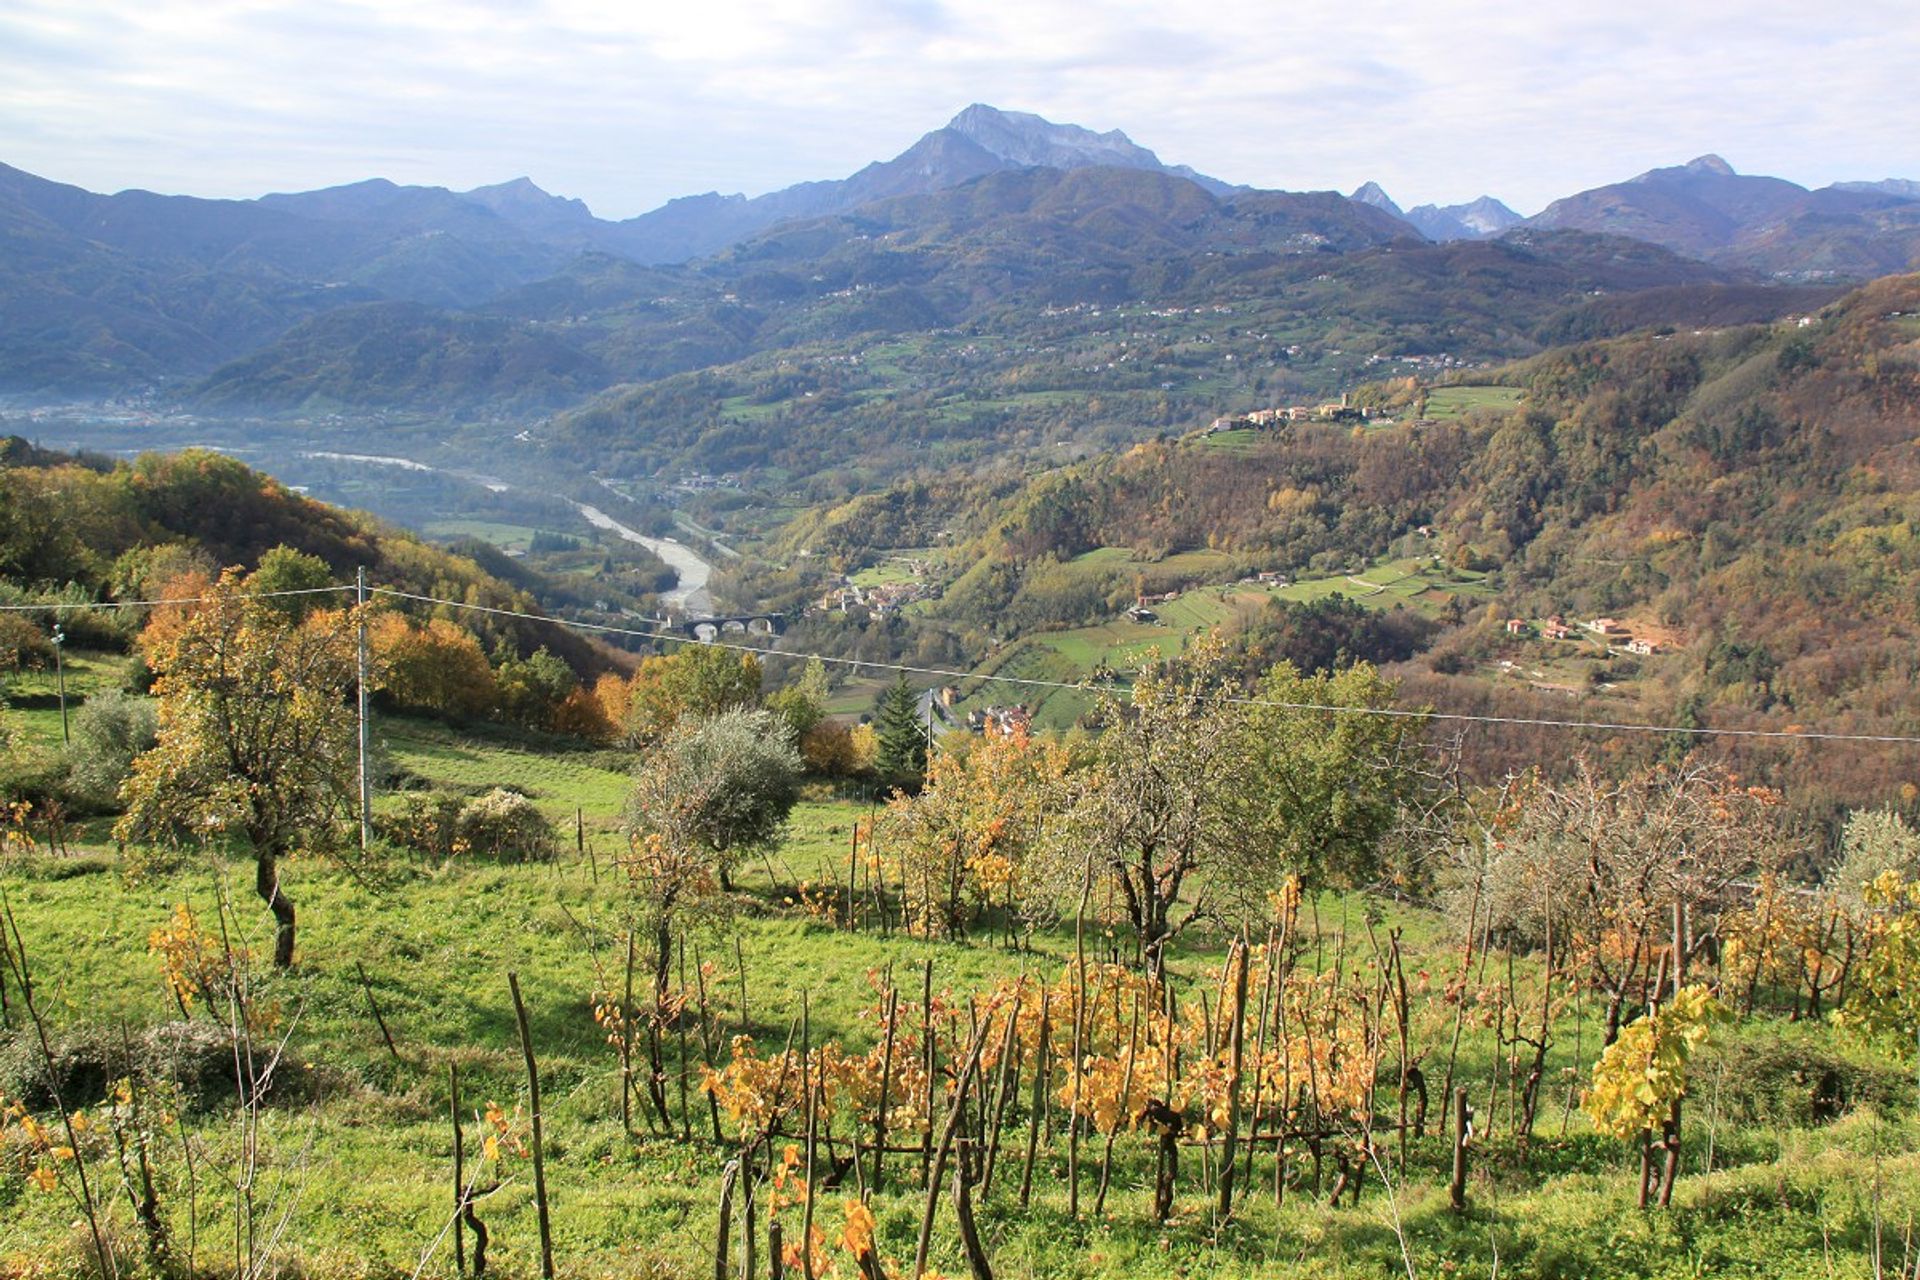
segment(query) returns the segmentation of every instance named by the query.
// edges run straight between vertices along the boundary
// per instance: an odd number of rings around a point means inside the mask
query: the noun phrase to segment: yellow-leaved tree
[[[1689,1060],[1726,1012],[1705,985],[1680,988],[1662,1007],[1627,1024],[1594,1065],[1591,1085],[1582,1105],[1597,1130],[1625,1141],[1638,1141],[1641,1155],[1639,1203],[1644,1209],[1654,1189],[1653,1136],[1660,1133],[1667,1158],[1659,1186],[1659,1204],[1669,1204],[1678,1163],[1681,1103],[1687,1092]]]
[[[147,649],[159,708],[156,746],[136,759],[124,792],[128,810],[115,828],[120,839],[181,842],[234,834],[245,841],[256,863],[256,890],[276,920],[275,965],[285,968],[294,958],[296,912],[279,879],[280,862],[296,846],[328,846],[356,798],[357,735],[350,698],[355,686],[357,613],[321,609],[297,620],[250,590],[239,569],[229,569],[192,610],[166,619]]]

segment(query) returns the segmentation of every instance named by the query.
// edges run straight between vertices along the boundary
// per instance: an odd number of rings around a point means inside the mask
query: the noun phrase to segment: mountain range
[[[1900,179],[1808,190],[1780,180],[1739,175],[1713,156],[1565,198],[1527,221],[1490,196],[1465,205],[1401,209],[1375,184],[1341,195],[1256,191],[1164,162],[1126,138],[975,103],[895,157],[838,180],[804,183],[760,196],[692,195],[626,221],[599,220],[582,202],[549,194],[525,178],[462,192],[376,180],[248,200],[210,200],[137,191],[100,195],[0,165],[0,391],[41,396],[208,382],[195,393],[204,405],[338,403],[315,389],[318,364],[336,371],[319,381],[430,402],[487,402],[525,409],[571,403],[597,386],[666,376],[821,333],[896,332],[956,323],[1001,305],[1094,302],[1126,291],[1198,302],[1225,274],[1251,280],[1285,257],[1371,254],[1390,246],[1569,231],[1641,240],[1732,274],[1658,271],[1644,285],[1860,279],[1906,268],[1920,253],[1920,198]],[[395,375],[366,381],[350,374],[364,360]]]
[[[1354,191],[1349,198],[1382,210],[1410,224],[1425,238],[1436,241],[1492,238],[1525,221],[1521,216],[1495,197],[1484,195],[1469,203],[1442,207],[1428,203],[1403,212],[1378,183],[1369,181]]]

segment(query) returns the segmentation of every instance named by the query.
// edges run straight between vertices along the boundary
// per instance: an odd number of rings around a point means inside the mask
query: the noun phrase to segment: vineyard
[[[27,721],[9,768],[37,761],[87,817],[29,798],[9,802],[0,834],[0,1273],[23,1277],[913,1277],[1625,1275],[1916,1276],[1920,1125],[1912,1121],[1920,1015],[1920,837],[1896,809],[1855,811],[1829,851],[1784,800],[1677,742],[1654,761],[1585,756],[1489,782],[1463,772],[1461,744],[1366,663],[1308,675],[1281,661],[1252,683],[1217,638],[1100,688],[1075,733],[991,732],[930,748],[913,689],[897,678],[868,726],[834,725],[821,663],[771,693],[753,655],[701,644],[552,695],[556,718],[615,727],[596,740],[382,714],[383,796],[355,824],[357,673],[393,692],[484,655],[465,631],[229,572],[152,612],[137,649],[150,692],[129,695],[107,662],[76,664],[82,715]],[[540,672],[546,652],[499,662],[515,680]],[[811,763],[850,759],[867,786]]]
[[[1893,876],[1852,903],[1767,882],[1716,918],[1665,909],[1591,933],[1573,917],[1514,910],[1515,894],[1557,895],[1489,871],[1465,917],[1282,882],[1257,930],[1196,929],[1143,965],[1117,902],[1089,885],[1069,915],[1035,926],[998,904],[990,870],[951,916],[912,888],[901,812],[822,803],[805,834],[736,882],[729,911],[673,930],[664,977],[631,910],[629,852],[588,836],[550,861],[398,866],[380,883],[302,865],[310,922],[297,969],[270,968],[271,936],[232,894],[235,869],[182,868],[125,881],[109,856],[49,853],[16,824],[7,867],[11,956],[35,981],[10,977],[6,1205],[5,1265],[22,1276],[117,1273],[456,1275],[621,1275],[881,1275],[1606,1274],[1910,1274],[1916,1162],[1909,1063],[1870,1034],[1913,1026],[1905,984],[1920,955]],[[45,1023],[50,1071],[35,1066],[34,1023]]]

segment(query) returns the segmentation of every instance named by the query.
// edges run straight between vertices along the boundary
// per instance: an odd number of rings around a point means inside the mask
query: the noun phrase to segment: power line
[[[1809,730],[1770,730],[1703,727],[1493,715],[1295,702],[1219,693],[1207,699],[1230,704],[1284,710],[1525,727],[1761,739],[1854,742],[1888,745],[1920,745],[1920,736]],[[371,588],[368,594],[601,633],[685,644],[702,644],[760,656],[812,660],[853,668],[867,668],[960,681],[979,681],[1055,690],[1124,692],[1128,686],[1109,682],[1072,682],[961,671],[773,648],[714,639],[710,641],[675,633],[545,617],[515,610],[449,600],[384,588]]]
[[[52,601],[29,604],[0,604],[0,612],[34,612],[80,610],[109,610],[187,605],[209,603],[219,598],[215,596],[199,596],[146,600],[116,601]],[[249,591],[245,593],[248,599],[277,598],[351,592],[356,588],[351,584],[270,591]]]
[[[701,644],[764,657],[818,661],[857,670],[862,668],[955,681],[970,681],[1061,691],[1124,693],[1130,686],[1113,682],[1075,682],[990,674],[750,645],[721,639],[706,640],[670,631],[619,626],[543,616],[519,610],[446,599],[389,588],[368,587],[365,594],[600,634],[682,644]],[[1599,732],[1795,741],[1851,742],[1884,745],[1920,746],[1920,736],[1793,729],[1774,730],[1703,727],[1513,716],[1297,702],[1222,693],[1206,696],[1205,700],[1243,706],[1316,713]],[[160,607],[208,603],[220,597],[202,596],[133,601],[99,601],[0,605],[2,612]],[[356,583],[251,593],[252,598],[279,598],[355,592]]]

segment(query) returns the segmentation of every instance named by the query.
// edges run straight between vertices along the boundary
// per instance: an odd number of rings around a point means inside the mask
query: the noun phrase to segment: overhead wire
[[[384,587],[368,587],[367,595],[612,636],[720,648],[761,657],[811,661],[854,669],[867,669],[960,682],[988,683],[1056,691],[1124,693],[1131,686],[1115,681],[1067,681],[984,673],[743,643],[719,635],[709,638],[676,630],[630,627],[547,616],[520,610],[449,599]],[[1370,707],[1283,700],[1221,692],[1195,697],[1233,705],[1312,713],[1595,732],[1742,739],[1863,743],[1879,745],[1920,746],[1920,736],[1811,729],[1756,729],[1498,715],[1391,707]],[[15,612],[160,607],[207,603],[219,597],[200,596],[129,601],[57,602],[0,605],[0,610]],[[257,598],[279,598],[356,592],[356,583],[252,593]],[[695,619],[684,625],[697,626],[701,620]]]
[[[1792,729],[1766,730],[1509,716],[1301,702],[1222,693],[1205,696],[1208,700],[1238,705],[1295,711],[1528,727],[1718,737],[1860,742],[1887,745],[1920,745],[1920,736]],[[828,664],[963,681],[987,682],[1054,690],[1124,692],[1128,686],[1111,682],[1075,682],[997,675],[760,646],[669,631],[647,630],[566,619],[555,619],[497,607],[447,600],[385,588],[369,588],[370,594],[621,636],[718,647],[759,656],[818,661]]]
[[[203,596],[121,601],[49,601],[38,603],[18,603],[0,604],[0,612],[52,612],[94,609],[105,610],[176,606],[209,603],[219,597]],[[320,587],[248,592],[252,598],[276,598],[352,592],[356,590],[355,583]]]

